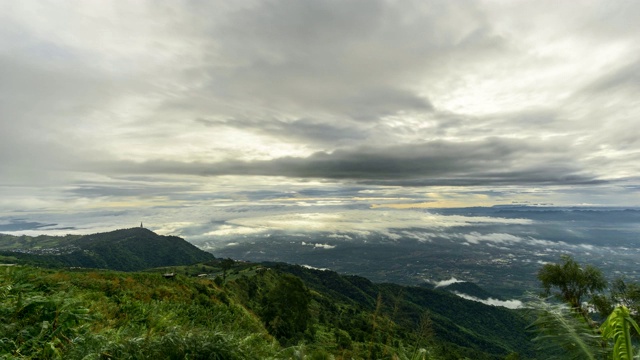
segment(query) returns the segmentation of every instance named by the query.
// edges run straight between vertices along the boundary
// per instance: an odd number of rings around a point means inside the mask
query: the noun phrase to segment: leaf
[[[636,331],[640,333],[640,329],[637,323],[631,318],[629,310],[624,306],[617,306],[602,325],[601,327],[602,335],[605,340],[613,340],[613,360],[631,360],[634,358],[633,353],[633,349],[631,341],[630,327],[634,327]]]
[[[594,360],[598,359],[601,352],[600,343],[601,339],[585,321],[581,316],[573,311],[564,304],[549,304],[541,301],[528,304],[537,311],[537,319],[529,326],[536,330],[538,335],[532,340],[537,343],[540,350],[550,351],[563,359],[585,359]]]

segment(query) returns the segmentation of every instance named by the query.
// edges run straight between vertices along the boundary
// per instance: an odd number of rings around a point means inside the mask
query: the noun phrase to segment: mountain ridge
[[[15,258],[18,262],[33,263],[43,266],[54,267],[69,267],[102,268],[123,271],[137,271],[155,267],[166,266],[188,265],[194,263],[215,260],[212,254],[198,248],[180,237],[159,235],[149,229],[138,227],[124,229],[120,229],[112,231],[81,236],[72,235],[58,239],[57,246],[52,248],[38,248],[36,243],[24,248],[0,249],[0,256],[7,258]],[[11,239],[11,236],[3,235],[1,239]],[[38,239],[22,236],[22,240]]]

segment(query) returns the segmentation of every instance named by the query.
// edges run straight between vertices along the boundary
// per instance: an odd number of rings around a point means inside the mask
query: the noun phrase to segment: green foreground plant
[[[562,359],[594,359],[630,360],[640,358],[640,353],[634,355],[632,329],[636,335],[640,334],[640,328],[632,316],[632,312],[624,305],[614,306],[615,301],[637,306],[634,290],[638,288],[638,284],[627,284],[621,279],[616,279],[613,283],[610,299],[598,292],[605,288],[606,283],[599,269],[590,266],[582,267],[570,257],[563,255],[561,264],[545,264],[538,274],[546,295],[550,295],[552,287],[557,289],[556,298],[562,300],[565,304],[550,304],[542,300],[532,301],[529,306],[537,313],[537,317],[531,326],[537,330],[538,336],[533,340],[539,344],[540,349]],[[601,314],[605,311],[611,311],[599,328],[591,318],[587,307],[581,300],[586,296],[591,296],[592,302],[591,308],[596,308]]]
[[[223,304],[216,295],[221,291],[205,281],[178,282],[167,286],[165,280],[155,274],[134,274],[103,272],[66,273],[15,267],[5,269],[0,276],[0,358],[5,359],[244,359],[270,358],[278,351],[277,343],[266,332],[258,320],[243,308],[233,304]]]
[[[632,326],[639,335],[640,333],[640,329],[637,323],[632,319],[628,308],[624,306],[619,306],[614,309],[605,322],[601,325],[602,336],[608,343],[612,343],[612,356],[613,360],[630,360],[634,358],[631,331],[630,332]]]
[[[188,267],[150,270],[145,272],[123,272],[85,269],[49,270],[24,266],[0,268],[0,359],[304,359],[309,360],[383,359],[394,360],[454,360],[468,358],[478,360],[529,359],[534,356],[528,335],[523,332],[526,321],[520,313],[464,300],[452,294],[419,287],[405,287],[393,284],[374,284],[364,278],[285,265],[271,267],[237,262],[228,272],[227,280],[219,283],[198,275],[200,271],[209,273],[212,278],[224,271],[217,263],[192,265]],[[161,275],[171,271],[178,275],[167,279]]]

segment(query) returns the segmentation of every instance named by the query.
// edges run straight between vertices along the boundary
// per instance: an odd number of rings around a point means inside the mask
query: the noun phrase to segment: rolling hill
[[[193,263],[209,261],[216,259],[213,255],[200,249],[181,238],[174,236],[162,236],[144,228],[130,228],[82,236],[70,235],[63,237],[13,237],[9,235],[1,235],[0,240],[0,257],[4,257],[4,262],[28,263],[51,267],[70,267],[99,268],[123,271],[136,271],[154,267],[167,266],[188,265]]]
[[[282,263],[256,263],[237,262],[230,268],[225,268],[212,254],[202,251],[179,237],[158,235],[144,228],[132,228],[82,236],[31,238],[2,236],[0,247],[13,247],[0,253],[4,261],[51,267],[81,268],[73,271],[63,269],[47,272],[25,269],[14,273],[28,272],[53,281],[61,281],[61,292],[69,281],[87,291],[103,289],[106,301],[123,311],[131,306],[131,296],[140,297],[138,306],[156,306],[154,301],[161,299],[172,309],[180,302],[198,301],[205,310],[212,304],[248,310],[251,318],[264,326],[260,331],[271,335],[284,347],[306,342],[309,349],[346,358],[392,358],[394,353],[408,355],[419,348],[428,349],[433,358],[444,359],[472,358],[497,360],[516,353],[525,358],[536,358],[530,334],[525,330],[530,321],[524,313],[465,300],[444,289],[374,283],[363,277],[313,269]],[[130,290],[139,280],[147,283],[149,294],[144,296]],[[155,268],[143,273],[96,272],[90,268],[131,271]],[[162,280],[161,274],[169,269],[179,274],[175,280]],[[175,321],[189,323],[188,315],[179,315]],[[177,296],[186,287],[193,288],[194,293]],[[177,337],[190,333],[186,324]],[[226,281],[222,275],[224,271],[229,275]],[[478,287],[475,294],[484,291]],[[249,329],[236,329],[244,333]]]

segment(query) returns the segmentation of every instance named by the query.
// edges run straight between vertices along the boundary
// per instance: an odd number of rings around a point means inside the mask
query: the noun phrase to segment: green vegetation
[[[0,358],[25,359],[229,359],[268,358],[277,354],[278,347],[257,318],[240,305],[228,301],[225,293],[209,281],[179,277],[169,280],[152,273],[129,273],[85,271],[78,272],[45,270],[26,267],[5,267],[0,273]]]
[[[541,301],[536,301],[529,304],[533,308],[537,314],[536,320],[532,323],[532,327],[537,331],[538,335],[533,341],[537,344],[539,350],[550,354],[549,359],[602,359],[603,349],[601,349],[602,340],[597,331],[586,322],[585,318],[564,304],[551,304]]]
[[[585,297],[593,296],[597,292],[601,291],[607,286],[606,281],[600,270],[590,265],[582,267],[574,260],[569,256],[563,255],[561,264],[547,264],[542,267],[538,274],[538,278],[541,282],[544,289],[544,294],[548,296],[554,288],[558,290],[553,294],[559,299],[576,309],[582,309],[582,304]]]
[[[231,268],[226,282],[182,275],[188,269],[206,269],[210,276],[221,280],[222,266],[216,262],[176,268],[178,275],[170,279],[162,278],[165,268],[153,271],[132,273],[98,270],[51,270],[20,266],[0,267],[0,354],[0,358],[47,359],[342,359],[503,359],[511,352],[531,350],[525,333],[511,327],[524,327],[525,321],[518,313],[463,300],[445,292],[387,284],[376,285],[363,278],[313,270],[282,264],[269,267],[238,262]],[[522,349],[516,349],[509,333],[522,333]],[[320,288],[333,289],[324,294]],[[292,273],[302,274],[308,281]]]
[[[34,264],[45,267],[72,267],[99,268],[126,271],[136,271],[154,267],[185,265],[216,259],[213,255],[201,250],[179,237],[158,235],[149,230],[142,228],[131,228],[83,236],[69,235],[65,237],[42,236],[33,238],[24,236],[14,237],[7,235],[1,235],[0,260],[25,264]]]
[[[533,348],[530,335],[526,333],[525,329],[530,321],[521,312],[465,300],[447,291],[434,290],[422,287],[411,287],[392,284],[377,284],[358,276],[341,276],[334,272],[306,269],[302,267],[284,264],[274,264],[273,267],[300,277],[311,290],[316,303],[327,304],[314,318],[323,319],[349,333],[353,339],[365,343],[373,337],[377,337],[381,343],[386,344],[396,341],[428,348],[446,358],[457,359],[467,357],[474,359],[502,358],[512,352],[520,353],[524,357],[533,357]],[[426,314],[430,317],[432,336],[428,339],[420,339],[418,335],[421,319]],[[379,314],[374,326],[371,314]],[[370,334],[375,325],[375,335]]]
[[[58,248],[66,246],[69,243],[82,237],[81,235],[52,236],[48,235],[42,235],[34,237],[24,235],[20,236],[16,236],[4,234],[0,234],[0,250],[5,251],[20,250],[27,249],[40,250]]]
[[[145,229],[137,228],[79,237],[45,238],[35,242],[23,237],[9,239],[7,246],[23,252],[7,251],[0,258],[3,262],[55,266],[68,266],[79,263],[83,266],[56,270],[22,265],[0,267],[0,359],[400,359],[404,360],[487,359],[634,359],[634,343],[640,329],[636,320],[640,306],[640,285],[615,278],[606,294],[606,283],[599,269],[578,264],[570,257],[562,257],[560,263],[543,265],[538,274],[545,296],[552,295],[563,303],[550,303],[542,299],[532,302],[528,311],[505,309],[465,300],[446,290],[390,284],[376,284],[364,278],[279,263],[254,264],[227,259],[219,260],[178,238],[159,236]],[[489,294],[473,284],[463,283],[452,288],[485,296]],[[86,269],[90,266],[130,270],[148,265],[152,267],[142,272]],[[36,244],[55,243],[55,247],[45,249]],[[530,323],[537,336],[525,330]],[[596,308],[601,318],[588,309]],[[178,274],[169,278],[164,273]]]
[[[499,359],[519,353],[524,358],[534,356],[530,337],[524,330],[528,322],[522,313],[464,300],[448,292],[421,287],[405,287],[393,284],[375,284],[359,276],[341,276],[334,272],[313,270],[285,264],[251,264],[228,259],[220,261],[178,238],[159,236],[145,229],[134,228],[78,237],[46,238],[44,242],[8,238],[12,248],[23,246],[19,251],[4,252],[4,262],[68,268],[56,271],[31,268],[26,266],[6,268],[2,280],[2,323],[9,324],[1,329],[2,351],[10,357],[37,358],[229,358],[254,358],[420,359]],[[88,267],[118,270],[134,270],[157,267],[141,273],[124,273],[109,271],[91,271]],[[176,278],[164,279],[162,273],[176,273]]]
[[[640,334],[640,329],[627,306],[637,309],[640,305],[640,301],[636,295],[640,285],[633,283],[627,284],[624,280],[619,278],[613,281],[609,296],[599,293],[606,288],[606,282],[599,269],[589,266],[582,267],[570,257],[563,256],[560,264],[546,264],[537,275],[548,295],[552,287],[559,289],[555,296],[565,304],[551,304],[541,301],[531,304],[537,311],[537,318],[533,324],[539,335],[533,340],[538,342],[540,348],[556,354],[557,359],[600,359],[629,360],[639,358],[640,352],[634,355],[633,338]],[[597,308],[601,314],[612,308],[610,313],[599,328],[587,308]],[[584,304],[581,299],[590,295],[591,303]]]
[[[611,314],[601,326],[602,336],[605,341],[609,341],[613,343],[613,347],[612,356],[613,360],[630,360],[634,358],[631,334],[631,326],[636,332],[636,334],[640,334],[640,328],[636,322],[631,318],[629,310],[624,306],[620,306],[615,308]]]
[[[603,318],[612,313],[617,305],[621,305],[625,307],[629,310],[631,316],[636,322],[640,322],[640,284],[627,282],[624,278],[616,278],[611,283],[608,294],[597,294],[593,297],[592,302],[598,311],[601,317]]]

